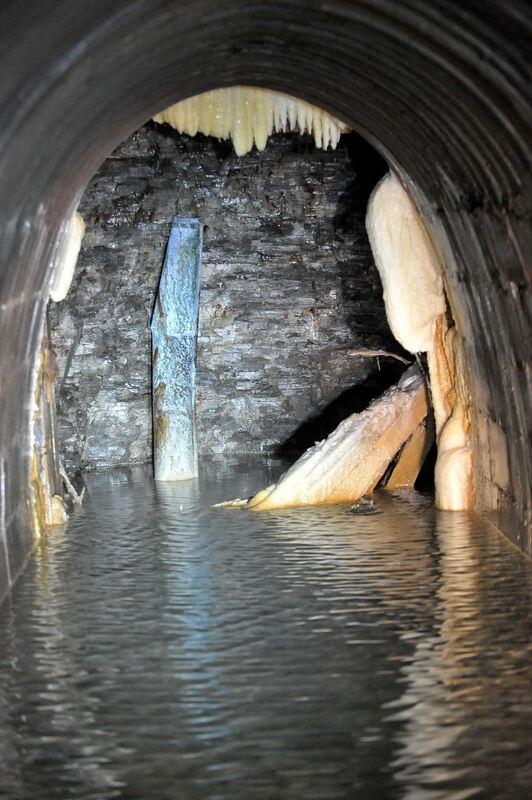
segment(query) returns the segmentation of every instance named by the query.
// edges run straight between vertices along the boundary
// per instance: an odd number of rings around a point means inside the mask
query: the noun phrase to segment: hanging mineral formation
[[[396,176],[388,174],[376,187],[370,200],[366,220],[368,234],[373,254],[381,279],[387,318],[393,334],[403,347],[411,353],[425,352],[432,348],[434,319],[445,311],[446,305],[441,272],[441,265],[424,224],[412,200]]]
[[[237,155],[241,156],[249,152],[255,143],[258,150],[264,150],[269,135],[275,132],[295,131],[312,134],[317,147],[336,149],[341,133],[348,131],[346,125],[316,106],[287,95],[265,89],[241,86],[236,86],[206,92],[173,105],[156,115],[153,119],[158,123],[168,123],[178,131],[193,136],[199,133],[223,139],[232,139]]]
[[[463,379],[464,367],[455,327],[448,329],[441,263],[423,221],[413,201],[396,176],[388,174],[376,187],[370,199],[366,222],[370,243],[383,286],[383,294],[388,322],[395,337],[410,353],[427,352],[438,452],[435,473],[436,502],[439,508],[446,510],[465,510],[473,507],[472,459],[468,441],[468,403]]]
[[[473,507],[472,461],[468,438],[468,406],[461,349],[455,327],[448,328],[441,264],[424,223],[410,197],[397,178],[389,173],[377,186],[370,200],[367,217],[368,234],[381,279],[388,321],[397,340],[412,353],[427,352],[438,449],[435,477],[437,506],[445,510],[465,510]],[[431,424],[424,422],[428,410],[424,382],[415,367],[410,367],[397,386],[389,390],[363,413],[350,416],[323,442],[308,450],[277,483],[260,492],[248,501],[239,501],[228,504],[263,510],[310,504],[355,501],[373,490],[402,447],[396,466],[386,484],[388,488],[401,488],[413,485],[431,441]]]
[[[53,268],[53,277],[50,289],[50,297],[53,301],[58,302],[64,299],[68,293],[73,277],[85,229],[85,222],[79,213],[75,212],[71,218],[65,223],[59,243],[56,249]]]
[[[34,535],[38,538],[47,527],[63,524],[68,519],[63,500],[62,481],[56,431],[57,427],[54,383],[58,373],[55,362],[55,354],[50,347],[48,329],[45,321],[43,331],[42,344],[35,379],[34,409],[32,417],[32,445],[33,453],[30,484],[31,510]]]

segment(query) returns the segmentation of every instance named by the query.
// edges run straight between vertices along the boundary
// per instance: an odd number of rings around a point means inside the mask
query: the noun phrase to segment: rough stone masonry
[[[198,216],[205,227],[197,355],[197,424],[199,453],[203,455],[276,453],[302,449],[333,429],[342,416],[361,408],[370,384],[389,374],[373,359],[348,356],[349,348],[397,348],[387,327],[379,282],[364,229],[364,213],[369,188],[386,168],[357,136],[343,137],[336,151],[317,150],[309,136],[285,135],[272,136],[266,150],[237,158],[230,144],[201,136],[192,138],[151,122],[125,141],[102,165],[88,187],[80,206],[87,228],[71,291],[65,301],[49,306],[51,336],[61,374],[57,381],[61,447],[69,471],[150,461],[152,443],[150,337],[150,316],[173,215]]]

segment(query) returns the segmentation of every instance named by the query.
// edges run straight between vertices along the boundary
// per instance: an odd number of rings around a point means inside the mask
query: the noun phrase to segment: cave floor
[[[213,502],[250,495],[279,476],[279,466],[202,464],[201,479],[172,485],[155,484],[144,467],[89,474],[86,501],[64,531],[51,533],[35,552],[9,601],[0,609],[0,759],[0,798],[14,800],[64,800],[69,797],[96,800],[245,799],[409,798],[413,800],[462,800],[466,798],[525,798],[532,784],[529,744],[532,733],[531,597],[532,567],[497,531],[467,513],[436,512],[429,497],[412,491],[402,497],[379,494],[372,512],[356,515],[345,505],[257,513],[211,508]]]

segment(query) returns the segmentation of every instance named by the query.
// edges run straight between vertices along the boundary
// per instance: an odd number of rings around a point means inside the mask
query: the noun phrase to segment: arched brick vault
[[[531,48],[529,3],[525,0],[286,0],[121,0],[72,3],[68,0],[3,0],[0,57],[0,195],[2,200],[1,277],[1,469],[3,516],[12,575],[19,569],[30,547],[27,516],[32,365],[40,333],[50,255],[61,219],[74,208],[90,176],[117,144],[154,113],[178,100],[213,87],[243,83],[281,90],[317,104],[347,122],[381,151],[410,187],[446,260],[449,296],[467,347],[473,403],[475,470],[479,509],[530,554],[530,494],[532,483],[529,425],[530,334],[527,307],[531,240],[530,90],[529,57]]]

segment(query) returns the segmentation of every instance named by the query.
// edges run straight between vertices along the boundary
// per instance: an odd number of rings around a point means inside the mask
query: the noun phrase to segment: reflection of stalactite
[[[513,787],[515,797],[526,796],[518,789],[529,785],[528,771],[529,755],[526,748],[515,747],[513,754],[495,764],[485,753],[497,754],[501,742],[512,740],[512,727],[517,719],[514,712],[529,695],[529,672],[523,669],[524,649],[529,640],[529,617],[530,599],[528,571],[519,553],[503,538],[473,515],[466,513],[436,513],[437,587],[432,605],[433,631],[418,638],[414,653],[401,668],[402,697],[395,701],[388,722],[400,724],[395,755],[391,763],[401,796],[410,800],[424,796],[421,787],[431,786],[430,797],[439,800],[453,796],[454,781],[460,775],[461,797],[477,796],[480,786],[491,786],[487,796],[512,796],[512,791],[499,794],[493,783],[494,778],[502,786]],[[515,599],[511,627],[507,623],[507,602],[510,595]],[[421,518],[412,515],[410,531],[414,534]],[[480,748],[478,730],[485,731]]]
[[[159,123],[168,123],[178,131],[193,136],[198,132],[221,139],[231,139],[238,156],[246,154],[255,144],[258,150],[264,150],[269,135],[275,132],[295,131],[312,133],[317,147],[336,149],[341,133],[348,130],[344,124],[324,111],[308,103],[280,93],[260,88],[235,86],[206,92],[180,102],[155,115],[154,120]]]
[[[68,603],[68,592],[65,593],[65,529],[56,527],[48,531],[46,536],[42,537],[34,552],[35,588],[33,595],[32,616],[37,632],[31,656],[34,660],[34,676],[32,685],[42,687],[39,695],[42,699],[38,706],[29,706],[29,725],[42,726],[44,720],[48,729],[54,731],[57,741],[69,740],[70,758],[76,765],[76,780],[80,785],[110,787],[114,785],[116,777],[109,754],[117,751],[119,746],[116,734],[100,724],[105,705],[83,680],[83,660],[80,656],[80,642],[84,641],[75,622],[77,610]],[[91,741],[92,753],[101,753],[103,757],[87,760],[87,741]],[[42,740],[41,750],[45,753],[58,745]]]

